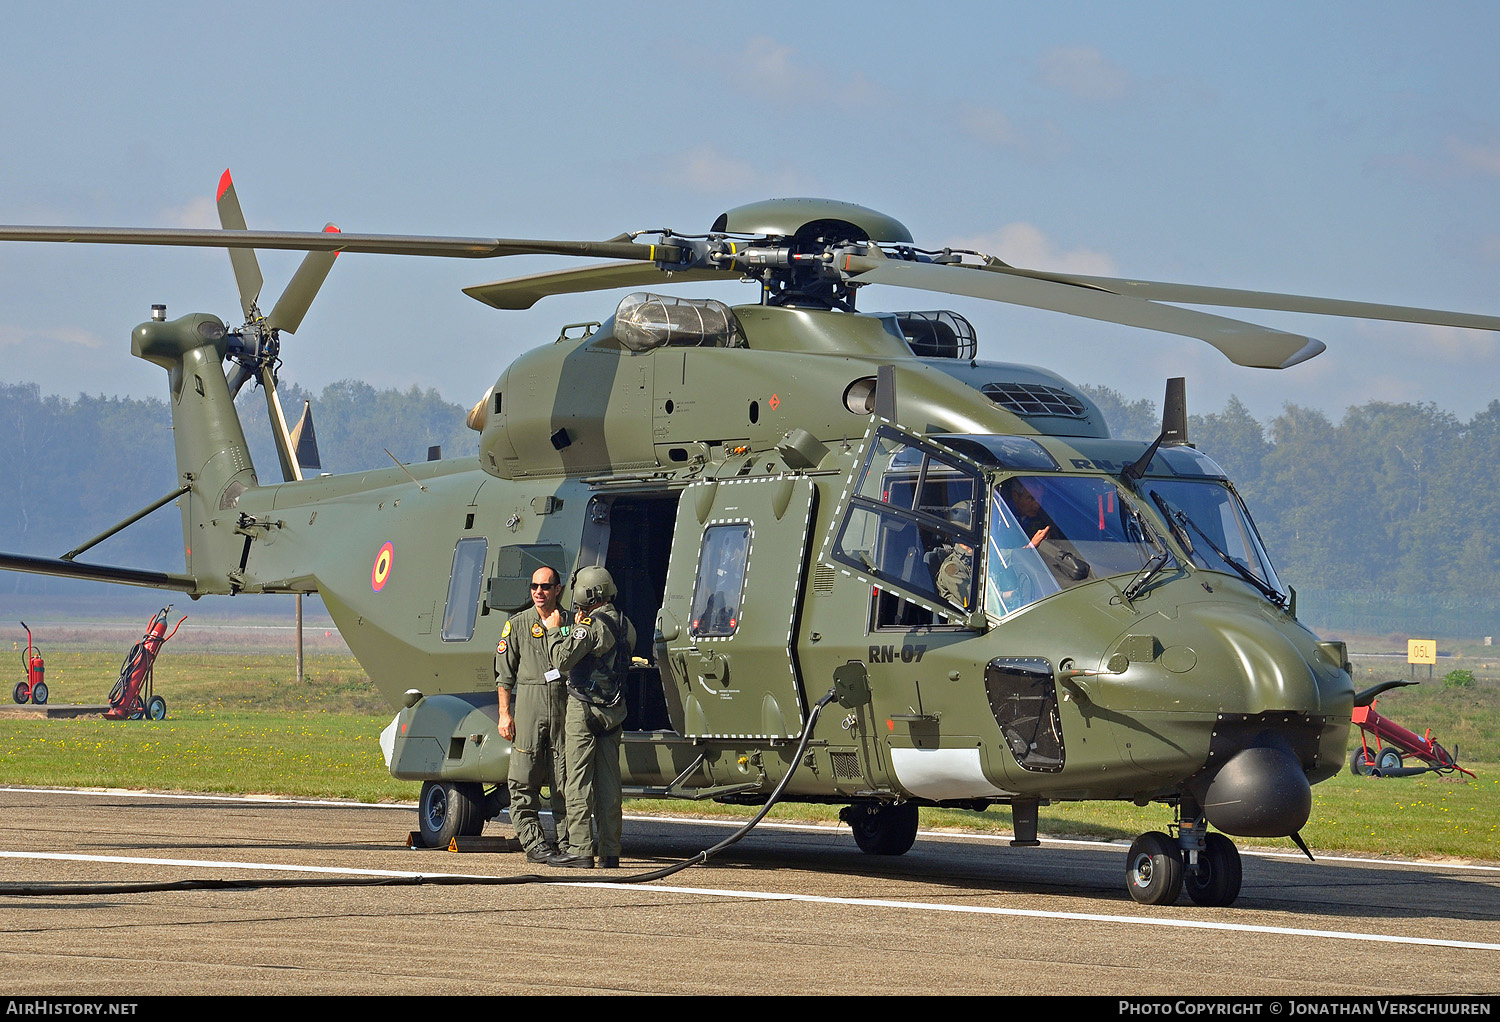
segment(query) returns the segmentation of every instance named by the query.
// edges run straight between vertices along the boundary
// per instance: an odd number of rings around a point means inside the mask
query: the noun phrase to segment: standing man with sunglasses
[[[512,743],[509,767],[510,818],[517,838],[531,862],[544,862],[558,854],[558,848],[548,837],[539,820],[540,789],[544,783],[550,789],[552,813],[559,840],[568,833],[565,803],[564,732],[567,698],[564,676],[553,667],[549,647],[566,633],[567,620],[560,609],[561,583],[559,574],[548,566],[533,572],[530,588],[532,606],[512,616],[504,625],[496,654],[499,735]]]

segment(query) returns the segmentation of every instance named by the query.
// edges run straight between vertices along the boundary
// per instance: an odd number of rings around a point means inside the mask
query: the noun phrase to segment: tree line
[[[1315,409],[1289,405],[1266,423],[1233,397],[1220,412],[1189,418],[1189,439],[1227,471],[1252,512],[1283,582],[1305,591],[1365,592],[1500,606],[1500,490],[1493,473],[1500,456],[1500,399],[1466,421],[1431,404],[1366,403],[1348,408],[1338,421]],[[56,557],[176,487],[170,412],[163,400],[80,395],[74,400],[42,394],[36,385],[0,384],[0,550]],[[474,453],[478,437],[464,426],[465,408],[445,401],[435,390],[377,390],[363,382],[344,379],[314,395],[289,382],[280,389],[289,421],[311,400],[324,471],[345,472],[426,459],[429,446],[440,445],[447,457]],[[179,516],[169,506],[87,554],[84,559],[174,570],[180,538]],[[1085,386],[1118,437],[1151,438],[1160,429],[1157,405],[1148,399],[1130,401],[1110,388]],[[251,386],[238,399],[262,481],[274,480],[277,465],[259,389]],[[46,580],[0,573],[0,591],[23,591]]]
[[[0,550],[56,558],[177,488],[171,413],[165,400],[79,395],[75,400],[41,393],[37,385],[0,383]],[[429,447],[440,446],[445,457],[477,453],[477,435],[463,424],[467,409],[444,401],[435,389],[378,390],[363,382],[346,379],[329,385],[315,395],[290,382],[278,389],[289,423],[294,423],[310,399],[323,471],[336,473],[388,466],[393,456],[404,462],[427,460]],[[81,561],[181,571],[181,518],[170,504],[80,556]],[[261,389],[250,384],[237,400],[258,475],[266,483],[279,481],[279,470]],[[0,592],[53,592],[56,580],[0,571]]]
[[[1348,408],[1337,422],[1319,410],[1289,404],[1271,421],[1261,423],[1234,397],[1220,413],[1189,417],[1189,441],[1224,467],[1249,507],[1283,582],[1346,609],[1379,603],[1393,610],[1380,620],[1404,620],[1438,635],[1500,634],[1500,490],[1494,471],[1500,460],[1500,399],[1466,421],[1430,403],[1369,402]],[[1153,437],[1160,429],[1155,405],[1147,400],[1130,402],[1108,388],[1086,387],[1118,436]]]

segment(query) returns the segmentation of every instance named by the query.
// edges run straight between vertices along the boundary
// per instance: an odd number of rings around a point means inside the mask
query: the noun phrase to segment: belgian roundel
[[[378,552],[372,568],[371,577],[371,586],[373,591],[378,592],[382,590],[389,578],[393,568],[394,554],[394,547],[392,542],[386,542]]]

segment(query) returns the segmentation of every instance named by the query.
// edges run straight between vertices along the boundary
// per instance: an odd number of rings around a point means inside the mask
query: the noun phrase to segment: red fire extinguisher
[[[13,698],[16,703],[23,704],[29,701],[39,705],[47,702],[48,690],[44,680],[45,668],[44,660],[39,650],[33,644],[31,631],[23,620],[20,625],[26,630],[28,638],[27,652],[23,655],[24,680],[16,685],[13,691]]]

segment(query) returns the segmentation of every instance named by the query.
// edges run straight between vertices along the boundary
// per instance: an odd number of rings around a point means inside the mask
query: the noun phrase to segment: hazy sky
[[[703,231],[723,209],[772,196],[814,195],[858,202],[900,219],[923,247],[981,247],[1011,264],[1500,314],[1500,5],[1492,3],[779,3],[28,3],[0,0],[0,223],[212,227],[218,175],[230,166],[251,228],[316,230],[329,220],[356,232],[599,239],[642,227]],[[1289,401],[1330,412],[1371,399],[1432,402],[1466,417],[1500,396],[1500,335],[1317,317],[1225,312],[1324,339],[1328,352],[1287,372],[1238,368],[1201,342],[969,300],[874,287],[859,296],[862,310],[957,308],[977,325],[981,358],[1046,365],[1068,378],[1159,401],[1166,376],[1187,375],[1190,411],[1218,411],[1232,393],[1267,420]],[[554,340],[560,324],[607,318],[622,293],[547,299],[527,313],[496,312],[459,293],[462,286],[572,264],[554,257],[480,261],[344,255],[296,336],[285,339],[283,376],[314,390],[347,376],[386,386],[433,388],[468,407],[519,351]],[[128,355],[129,330],[159,301],[175,316],[205,310],[239,323],[235,286],[224,252],[0,244],[0,380],[38,382],[45,392],[162,395],[163,372]],[[263,309],[272,306],[299,256],[266,252]],[[674,290],[754,302],[750,286]]]

